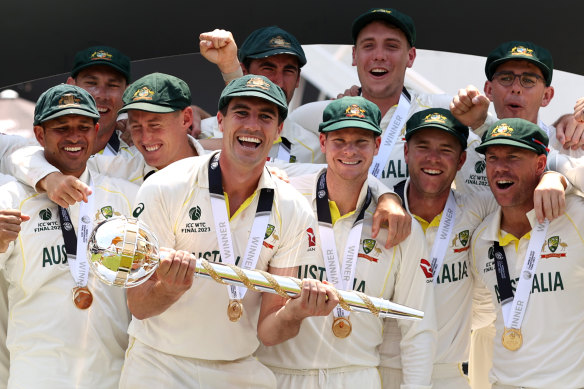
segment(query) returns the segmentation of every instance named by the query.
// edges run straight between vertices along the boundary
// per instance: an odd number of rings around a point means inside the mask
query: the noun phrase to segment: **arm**
[[[200,34],[199,39],[200,52],[208,61],[217,65],[222,74],[226,85],[232,80],[244,76],[237,56],[237,46],[230,31],[216,29],[212,31]]]
[[[400,197],[374,177],[369,174],[368,181],[373,196],[377,199],[377,205],[372,222],[372,238],[376,238],[381,228],[385,226],[388,230],[388,234],[385,246],[388,249],[402,242],[410,234],[411,228],[412,217],[402,206],[402,201]]]
[[[338,300],[330,286],[317,280],[303,279],[301,293],[297,298],[287,299],[275,294],[263,293],[258,324],[258,337],[265,346],[272,346],[294,337],[298,334],[303,319],[312,316],[328,316],[337,304]],[[284,276],[296,276],[298,268],[276,268],[268,267],[268,273]]]
[[[573,150],[584,149],[584,123],[577,120],[575,114],[565,114],[556,120],[553,125],[556,130],[556,139],[562,146],[564,150]]]
[[[488,116],[488,110],[490,103],[489,99],[471,84],[465,88],[459,90],[457,95],[453,99],[450,105],[451,113],[462,123],[473,129],[477,135],[482,135],[476,131],[480,128],[484,133],[484,128],[481,128],[486,121]]]
[[[541,178],[539,183],[534,192],[534,206],[537,218],[540,223],[546,218],[550,221],[564,214],[566,205],[565,202],[565,190],[568,185],[566,179],[562,174],[548,170]]]
[[[176,302],[186,291],[190,289],[193,283],[196,266],[196,259],[192,255],[185,251],[180,251],[168,250],[168,255],[163,257],[160,262],[158,269],[152,277],[144,283],[136,287],[127,289],[127,301],[130,312],[138,319],[141,320],[161,314]]]

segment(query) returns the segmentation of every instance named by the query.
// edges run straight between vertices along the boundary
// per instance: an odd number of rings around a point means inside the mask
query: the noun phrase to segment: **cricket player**
[[[314,217],[306,201],[289,185],[271,177],[264,165],[270,148],[282,129],[282,122],[287,114],[286,97],[280,88],[264,76],[247,75],[230,83],[222,93],[219,103],[218,123],[224,134],[222,151],[208,156],[183,159],[169,166],[145,181],[138,194],[134,214],[150,226],[159,239],[161,246],[179,249],[162,262],[155,275],[143,284],[128,291],[128,304],[133,317],[129,330],[131,338],[120,383],[121,388],[141,387],[145,384],[178,388],[240,387],[245,388],[276,388],[273,373],[251,356],[259,344],[258,338],[264,343],[276,344],[296,335],[303,318],[312,315],[327,315],[339,301],[327,285],[311,280],[304,280],[301,297],[285,302],[280,296],[264,294],[227,287],[208,280],[192,280],[196,258],[239,265],[245,268],[265,270],[278,275],[297,275],[298,266],[315,262],[316,251]]]
[[[92,192],[88,202],[61,209],[43,194],[39,194],[32,188],[16,182],[5,183],[0,191],[0,209],[16,209],[31,219],[22,224],[18,238],[0,257],[0,265],[8,283],[9,316],[6,345],[10,353],[9,388],[49,388],[84,387],[117,388],[127,341],[126,331],[130,319],[123,290],[106,286],[89,274],[86,253],[86,241],[93,224],[116,215],[129,215],[137,188],[133,184],[99,175],[87,168],[86,163],[92,153],[97,138],[99,113],[91,95],[79,87],[68,85],[60,85],[47,90],[39,99],[35,108],[34,130],[37,139],[45,149],[45,157],[64,174],[74,176],[90,187]]]
[[[566,196],[566,212],[554,221],[540,223],[535,219],[533,209],[533,190],[545,168],[548,140],[547,135],[534,123],[518,118],[498,120],[485,134],[478,150],[485,153],[487,174],[492,191],[499,205],[498,210],[487,218],[477,229],[472,239],[471,261],[473,273],[490,294],[490,304],[496,315],[492,367],[489,378],[494,388],[548,388],[552,387],[573,388],[584,386],[584,372],[579,345],[584,341],[584,334],[581,327],[583,309],[580,294],[583,284],[584,264],[581,257],[582,198],[575,196]]]

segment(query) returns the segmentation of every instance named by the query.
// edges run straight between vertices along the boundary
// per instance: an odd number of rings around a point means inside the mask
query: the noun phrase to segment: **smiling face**
[[[148,165],[161,169],[178,160],[189,157],[195,154],[189,143],[187,135],[187,130],[192,123],[193,115],[191,106],[183,110],[169,113],[155,113],[137,110],[128,110],[128,127],[130,131],[134,145],[143,156]]]
[[[244,68],[244,74],[250,74],[261,75],[266,77],[280,87],[284,91],[288,104],[292,100],[294,92],[298,86],[300,78],[300,69],[297,56],[289,54],[280,54],[264,58],[251,60],[247,69]]]
[[[496,72],[512,72],[518,75],[524,73],[530,73],[535,74],[541,77],[534,87],[528,88],[523,87],[520,83],[519,78],[515,78],[512,85],[508,86],[504,86],[495,80],[491,81],[486,81],[484,89],[486,96],[493,102],[497,115],[498,119],[509,118],[521,118],[536,123],[540,107],[544,107],[548,105],[553,97],[554,93],[553,87],[546,87],[542,72],[536,65],[524,60],[511,60],[503,63],[497,67]]]
[[[100,114],[100,130],[98,135],[99,141],[95,146],[99,148],[93,152],[100,151],[104,147],[115,128],[118,111],[122,108],[123,104],[122,97],[127,85],[125,77],[120,73],[108,66],[102,65],[97,65],[81,70],[74,80],[71,76],[67,81],[68,84],[76,85],[84,89],[92,95],[96,101],[97,107]]]
[[[381,140],[379,136],[375,137],[372,131],[359,128],[344,128],[346,129],[337,130],[320,134],[320,140],[321,150],[325,155],[328,167],[327,174],[329,181],[335,179],[345,181],[350,181],[360,185],[367,179],[369,169],[374,157],[378,153]]]
[[[219,112],[217,116],[219,128],[223,133],[221,158],[222,166],[224,161],[230,166],[251,168],[263,167],[269,152],[273,144],[278,138],[282,128],[277,107],[275,104],[258,97],[234,97],[229,102],[226,108]]]
[[[362,29],[358,34],[353,51],[353,66],[357,67],[358,76],[361,83],[363,97],[373,101],[399,95],[403,86],[406,68],[412,67],[416,54],[415,48],[410,47],[403,31],[396,27],[381,21],[373,21]]]
[[[45,122],[40,125],[34,126],[35,135],[38,141],[44,148],[45,157],[47,161],[60,170],[63,174],[72,175],[79,178],[85,169],[87,161],[92,154],[93,147],[95,142],[99,125],[94,123],[93,119],[85,116],[77,115],[66,115]]]
[[[463,166],[466,156],[458,139],[443,130],[435,128],[420,129],[413,134],[404,147],[405,160],[408,165],[410,177],[410,191],[415,191],[416,197],[430,198],[444,196],[448,193],[458,170]]]
[[[486,162],[486,170],[487,176],[491,190],[497,201],[502,208],[511,207],[519,207],[526,212],[533,208],[533,192],[537,185],[546,165],[546,156],[542,154],[540,155],[528,150],[517,147],[502,145],[494,145],[488,147],[485,152]]]

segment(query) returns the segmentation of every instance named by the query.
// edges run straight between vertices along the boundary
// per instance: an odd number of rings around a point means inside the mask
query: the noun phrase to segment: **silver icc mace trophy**
[[[157,238],[142,221],[121,216],[109,219],[97,225],[93,231],[88,243],[88,257],[91,270],[105,284],[126,288],[131,288],[144,282],[156,271],[161,257],[165,254],[160,251]],[[301,293],[301,280],[291,277],[276,276],[260,270],[247,270],[231,265],[209,262],[199,257],[196,263],[195,276],[214,280],[219,283],[243,286],[256,291],[274,293],[286,298],[294,298]],[[423,312],[379,298],[369,296],[356,291],[347,291],[334,289],[339,299],[339,304],[344,310],[370,313],[383,318],[389,317],[403,319],[420,320],[425,316]]]

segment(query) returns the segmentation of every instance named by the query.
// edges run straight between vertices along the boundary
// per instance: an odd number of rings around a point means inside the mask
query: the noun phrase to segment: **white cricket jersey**
[[[126,331],[130,318],[123,289],[107,286],[90,274],[88,286],[94,297],[91,307],[86,310],[77,309],[72,300],[72,289],[76,287],[67,262],[66,253],[56,205],[43,194],[38,194],[31,188],[12,181],[1,188],[0,207],[18,209],[32,218],[23,224],[19,237],[5,254],[0,254],[0,265],[6,275],[9,286],[8,292],[9,310],[7,345],[10,352],[10,370],[9,387],[32,388],[117,388],[128,339]],[[80,178],[87,183],[90,174],[93,182],[95,224],[115,215],[130,215],[131,207],[137,187],[124,181],[86,172]],[[77,231],[79,204],[69,207],[72,223]]]
[[[437,278],[437,282],[434,286],[435,309],[438,332],[438,336],[436,356],[434,363],[460,363],[468,360],[471,326],[473,276],[470,269],[469,251],[472,233],[484,218],[496,209],[497,204],[492,195],[486,194],[467,195],[454,191],[454,196],[456,204],[454,224],[442,266]],[[442,213],[429,222],[425,232],[425,236],[428,252],[432,250],[438,231]],[[404,195],[404,202],[407,210],[410,211],[407,195]],[[403,194],[407,194],[410,181],[408,178]]]
[[[226,286],[207,279],[196,279],[192,287],[162,314],[142,320],[133,318],[128,332],[143,343],[159,351],[177,356],[210,360],[232,361],[252,354],[258,348],[257,327],[260,304],[260,294],[249,290],[243,299],[244,314],[238,322],[231,322],[226,315],[229,298]],[[149,178],[141,187],[136,200],[137,208],[134,214],[147,224],[158,237],[161,246],[192,252],[195,256],[213,262],[221,261],[210,200],[208,176],[208,165],[212,155],[189,158],[176,162]],[[290,185],[274,178],[264,169],[257,188],[275,188],[273,205],[267,229],[256,268],[266,271],[268,267],[287,268],[314,262],[318,249],[314,242],[315,219],[308,204]],[[259,194],[248,199],[229,220],[237,266],[247,244],[257,205]]]
[[[422,310],[430,320],[417,321],[399,320],[399,327],[404,340],[401,344],[401,354],[405,364],[409,366],[407,380],[417,384],[429,385],[431,372],[427,368],[432,362],[436,334],[433,320],[433,313],[426,310],[431,304],[425,304],[426,299],[432,301],[432,288],[419,264],[427,258],[425,246],[418,243],[423,239],[423,233],[418,223],[413,221],[411,235],[400,244],[388,250],[384,246],[387,236],[384,228],[376,239],[371,238],[372,215],[377,205],[375,195],[366,211],[359,247],[355,281],[351,288],[372,296],[384,298],[400,304]],[[332,332],[333,314],[323,317],[311,317],[303,320],[298,336],[276,346],[269,347],[261,346],[256,354],[259,360],[269,366],[290,369],[324,369],[351,366],[376,367],[379,363],[379,347],[382,341],[383,319],[364,313],[351,313],[352,332],[346,339],[337,338]],[[334,224],[335,244],[341,261],[344,256],[347,238],[365,200],[367,181],[362,187],[357,204],[357,211],[340,218]],[[316,187],[319,173],[292,179],[292,185],[309,200],[316,214]],[[302,266],[299,270],[298,278],[314,278],[322,281],[327,279],[322,250],[318,249],[318,262]],[[317,230],[317,243],[321,236]]]
[[[521,386],[532,388],[584,388],[584,306],[584,258],[582,254],[584,247],[582,227],[584,223],[584,199],[570,194],[566,199],[566,211],[564,215],[550,222],[533,280],[531,292],[522,324],[523,345],[516,351],[510,351],[503,347],[501,339],[504,325],[500,302],[492,246],[497,239],[505,252],[513,291],[518,283],[529,241],[530,233],[518,239],[500,229],[501,210],[499,209],[488,217],[477,229],[473,238],[471,253],[472,270],[486,289],[490,292],[491,304],[495,306],[496,314],[493,359],[493,367],[490,373],[490,381],[504,385]],[[532,227],[538,224],[533,210],[527,214]]]
[[[276,159],[281,142],[281,138],[285,138],[291,143],[290,160],[285,162],[318,163],[326,163],[324,155],[321,151],[320,146],[319,135],[307,130],[298,124],[290,120],[284,120],[283,125],[283,129],[280,135],[279,141],[275,142],[270,151],[269,156],[272,159]],[[212,138],[223,138],[223,133],[219,130],[216,116],[201,120],[201,139]]]

